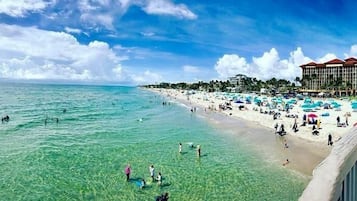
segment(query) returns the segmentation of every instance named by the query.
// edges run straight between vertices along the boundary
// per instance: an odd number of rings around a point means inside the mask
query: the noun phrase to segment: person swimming
[[[190,148],[194,148],[194,144],[195,143],[191,142],[186,143],[188,144]]]

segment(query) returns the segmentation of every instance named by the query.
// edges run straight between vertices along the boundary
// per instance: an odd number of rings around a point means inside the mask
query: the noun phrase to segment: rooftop
[[[306,66],[313,67],[326,67],[326,65],[331,64],[343,64],[343,66],[353,66],[357,64],[357,59],[353,57],[351,57],[344,60],[337,59],[337,58],[326,62],[324,63],[309,62],[309,63],[301,65],[300,67],[303,68],[308,67]]]

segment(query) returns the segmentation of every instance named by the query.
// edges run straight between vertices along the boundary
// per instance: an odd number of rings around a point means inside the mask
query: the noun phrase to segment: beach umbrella
[[[308,118],[316,118],[319,117],[315,114],[314,113],[310,113],[309,115],[308,113]]]
[[[331,105],[329,103],[325,103],[324,102],[323,107],[329,107]]]
[[[312,104],[304,104],[300,107],[305,108],[313,108],[316,107]]]
[[[306,98],[304,101],[304,103],[311,103],[312,102],[310,98]]]

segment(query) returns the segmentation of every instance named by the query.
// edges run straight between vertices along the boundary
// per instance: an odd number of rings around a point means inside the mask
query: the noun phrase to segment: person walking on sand
[[[275,129],[275,133],[277,133],[278,129],[278,123],[276,123],[274,127]]]
[[[333,145],[332,138],[331,132],[330,134],[329,132],[328,139],[328,145],[332,145],[331,146]]]
[[[155,171],[154,167],[152,164],[149,168],[151,179],[152,177],[152,181],[154,181]]]
[[[338,127],[340,123],[340,118],[339,116],[336,118],[337,124]]]
[[[320,126],[321,122],[319,118],[317,121],[317,122],[316,126],[317,124],[317,129],[320,129]]]
[[[347,127],[349,125],[348,122],[348,114],[346,112],[345,122]]]
[[[126,175],[126,181],[128,182],[130,178],[131,170],[130,164],[129,164],[125,167],[124,171]]]

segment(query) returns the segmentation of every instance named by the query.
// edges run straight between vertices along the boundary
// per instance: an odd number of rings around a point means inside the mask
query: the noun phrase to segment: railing
[[[335,143],[330,155],[315,168],[312,179],[299,199],[299,201],[357,201],[357,128],[354,127],[344,136],[337,142]]]

